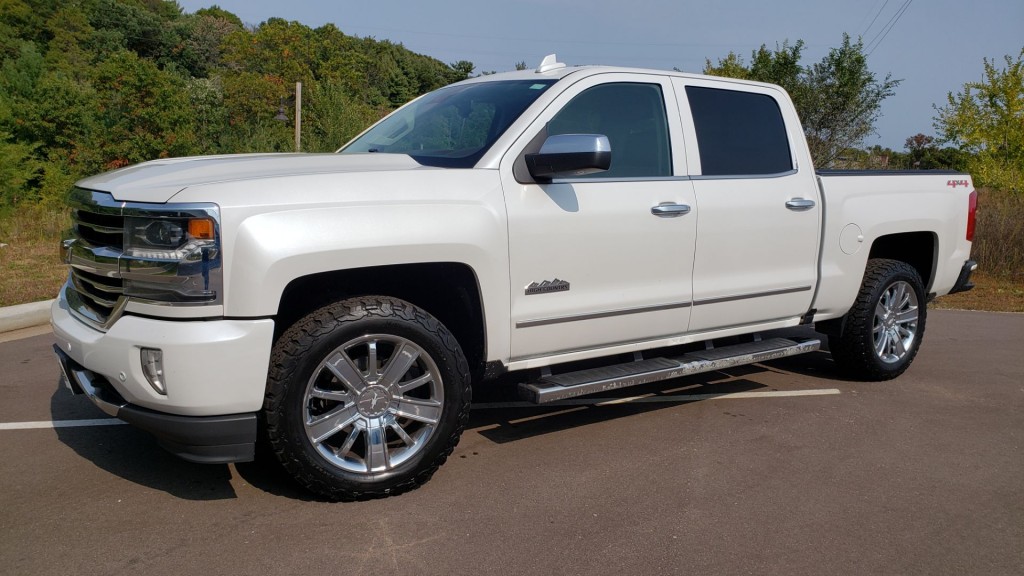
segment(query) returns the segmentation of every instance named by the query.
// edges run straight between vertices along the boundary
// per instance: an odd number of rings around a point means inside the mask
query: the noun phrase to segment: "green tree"
[[[382,116],[384,110],[370,106],[351,97],[344,83],[340,81],[324,80],[313,85],[308,93],[308,106],[304,106],[303,150],[313,152],[333,152]]]
[[[10,100],[4,95],[0,94],[0,207],[7,205],[14,205],[29,198],[34,195],[30,184],[39,177],[42,167],[36,159],[34,154],[36,145],[17,141],[5,127],[12,124]]]
[[[966,162],[976,184],[1017,191],[1024,191],[1024,48],[1015,59],[1004,55],[1005,67],[997,67],[996,61],[983,60],[983,77],[982,81],[965,83],[961,92],[948,94],[946,106],[935,106],[937,113],[934,124],[942,141],[958,145],[960,149],[974,155]]]
[[[832,50],[819,62],[807,67],[800,64],[804,42],[798,41],[791,46],[787,41],[773,51],[763,45],[752,53],[750,66],[746,65],[741,57],[731,52],[715,65],[706,60],[704,73],[774,83],[783,87],[790,95],[799,114],[812,156],[816,164],[823,167],[832,165],[845,150],[859,147],[865,138],[872,133],[879,115],[882,101],[893,94],[900,81],[892,79],[890,74],[880,81],[869,69],[862,41],[852,42],[848,34],[844,34],[842,44]]]
[[[460,61],[450,64],[450,66],[455,76],[454,81],[462,80],[470,77],[475,67],[472,62],[465,60],[460,60]]]
[[[97,68],[95,82],[98,97],[102,107],[99,119],[103,129],[103,139],[100,145],[104,155],[105,167],[114,168],[151,159],[187,155],[193,152],[193,118],[185,85],[180,77],[160,71],[153,62],[138,57],[134,52],[123,51],[113,55]]]
[[[909,168],[920,169],[954,169],[961,170],[965,168],[965,154],[955,148],[949,147],[939,148],[936,139],[932,136],[919,133],[906,139],[904,147],[907,151],[906,163]]]

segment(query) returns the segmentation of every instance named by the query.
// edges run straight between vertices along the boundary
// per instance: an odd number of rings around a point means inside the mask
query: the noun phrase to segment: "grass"
[[[976,234],[972,249],[972,257],[978,262],[981,269],[998,277],[1024,284],[1024,192],[1012,193],[989,189],[979,189]]]
[[[0,214],[0,246],[0,277],[0,307],[55,298],[67,275],[67,271],[61,260],[59,242],[71,224],[67,212],[29,208]]]
[[[1024,195],[983,189],[979,193],[976,237],[972,249],[972,257],[979,262],[979,270],[973,278],[976,285],[973,291],[941,297],[932,306],[939,308],[1017,312],[1024,312]],[[60,259],[59,243],[70,224],[69,215],[64,211],[30,208],[0,212],[0,244],[5,244],[0,250],[0,307],[55,298],[66,277],[66,269]]]
[[[970,291],[940,297],[931,304],[930,308],[990,311],[1003,312],[1024,312],[1024,282],[997,276],[987,273],[979,269],[971,278],[976,287]]]

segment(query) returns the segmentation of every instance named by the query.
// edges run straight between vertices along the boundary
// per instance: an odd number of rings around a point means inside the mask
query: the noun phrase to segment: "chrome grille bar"
[[[124,229],[123,203],[115,201],[109,195],[75,188],[71,195],[73,230],[73,242],[66,243],[65,262],[70,265],[69,281],[65,291],[71,310],[79,317],[103,330],[120,315],[125,303],[123,281],[119,278],[118,262],[122,253]]]

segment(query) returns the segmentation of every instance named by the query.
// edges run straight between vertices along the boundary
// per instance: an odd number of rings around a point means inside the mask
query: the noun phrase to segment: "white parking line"
[[[50,429],[59,428],[97,426],[124,425],[128,423],[121,420],[113,418],[104,418],[100,419],[67,420],[49,421],[18,422],[8,423],[0,423],[0,430]]]
[[[713,394],[667,395],[648,395],[619,398],[580,398],[563,400],[539,405],[527,402],[507,402],[477,403],[472,405],[472,409],[493,409],[584,406],[590,405],[605,406],[632,403],[682,403],[706,400],[741,399],[836,395],[842,393],[837,389],[810,389],[808,390],[744,392]],[[54,429],[59,428],[122,425],[127,422],[114,418],[44,421],[0,423],[0,430]]]
[[[775,391],[745,392],[710,394],[666,395],[648,395],[619,398],[577,398],[558,401],[542,404],[535,404],[528,402],[504,402],[482,403],[473,404],[472,409],[530,408],[591,405],[598,406],[604,406],[631,403],[681,403],[706,400],[744,399],[836,395],[841,394],[839,389],[809,389],[807,390]]]

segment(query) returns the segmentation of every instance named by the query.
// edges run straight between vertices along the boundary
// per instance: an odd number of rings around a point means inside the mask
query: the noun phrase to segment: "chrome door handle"
[[[656,216],[663,217],[677,217],[686,214],[690,212],[690,206],[683,204],[664,203],[651,207],[651,213]]]
[[[813,200],[800,198],[796,198],[787,201],[785,204],[787,209],[798,211],[804,211],[814,207],[815,203]]]

